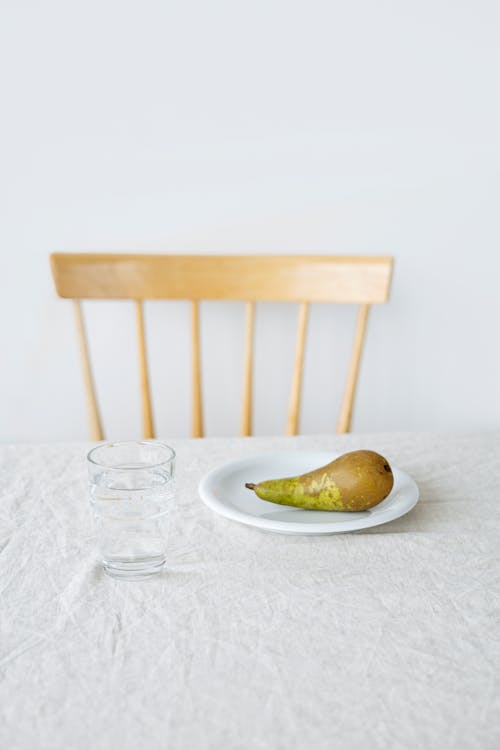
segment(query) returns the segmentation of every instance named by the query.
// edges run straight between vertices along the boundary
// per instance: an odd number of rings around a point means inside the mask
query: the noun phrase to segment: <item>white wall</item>
[[[86,419],[70,304],[55,297],[47,261],[49,251],[143,250],[153,252],[363,253],[396,255],[392,303],[373,312],[359,387],[354,430],[472,430],[498,427],[500,415],[498,392],[499,246],[499,4],[493,0],[436,0],[377,2],[286,1],[222,2],[90,0],[86,2],[2,0],[0,38],[2,85],[0,204],[1,295],[0,440],[80,439],[86,437]],[[133,312],[123,303],[88,304],[99,391],[110,438],[139,434]],[[159,434],[167,437],[189,434],[189,350],[181,337],[188,324],[187,308],[181,303],[151,303],[146,310]],[[303,432],[331,432],[334,428],[355,311],[318,306],[313,312],[304,389]],[[215,304],[205,304],[203,326],[208,430],[212,435],[237,432],[242,364],[239,337],[243,310],[235,304],[229,321]],[[277,434],[283,430],[294,340],[295,308],[264,305],[259,311],[256,431]]]

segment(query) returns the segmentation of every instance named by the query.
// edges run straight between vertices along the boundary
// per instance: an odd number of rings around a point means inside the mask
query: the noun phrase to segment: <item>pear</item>
[[[388,496],[394,483],[392,470],[387,460],[378,453],[368,450],[359,450],[343,454],[326,465],[299,476],[268,480],[257,483],[246,483],[246,487],[254,491],[260,499],[275,503],[314,510],[353,512],[366,510],[378,504]]]

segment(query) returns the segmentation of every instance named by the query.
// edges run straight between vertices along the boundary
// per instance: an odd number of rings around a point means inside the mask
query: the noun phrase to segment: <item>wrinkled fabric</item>
[[[177,450],[177,502],[172,521],[167,569],[158,578],[140,582],[115,581],[99,568],[86,488],[85,444],[0,446],[0,745],[11,750],[193,750],[414,749],[499,749],[500,741],[500,432],[472,435],[389,434],[279,438],[168,440]],[[315,537],[278,535],[237,524],[212,513],[197,496],[198,482],[208,470],[227,461],[274,450],[330,450],[340,452],[357,448],[375,449],[416,479],[422,498],[409,514],[386,525],[351,534]]]

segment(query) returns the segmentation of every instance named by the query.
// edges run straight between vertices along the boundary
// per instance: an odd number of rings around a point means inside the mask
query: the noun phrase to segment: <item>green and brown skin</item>
[[[254,490],[258,497],[269,502],[314,510],[353,512],[368,510],[384,500],[392,489],[394,481],[391,468],[387,460],[375,451],[359,450],[344,454],[328,464],[315,470],[299,476],[267,480],[257,484],[249,483],[245,485],[248,489]]]

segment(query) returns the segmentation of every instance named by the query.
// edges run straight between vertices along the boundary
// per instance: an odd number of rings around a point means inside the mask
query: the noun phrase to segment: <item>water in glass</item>
[[[104,568],[107,573],[116,577],[137,579],[147,577],[160,571],[166,561],[168,526],[174,498],[172,463],[149,467],[141,462],[135,464],[129,461],[123,465],[93,467],[90,479],[90,497],[97,535],[99,550]]]

